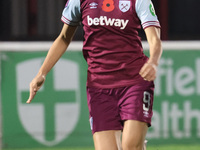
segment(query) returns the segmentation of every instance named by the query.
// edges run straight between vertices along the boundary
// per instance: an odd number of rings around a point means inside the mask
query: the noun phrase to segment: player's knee
[[[122,149],[125,150],[143,150],[143,145],[142,145],[138,143],[137,143],[123,142],[122,145]]]
[[[125,146],[127,147],[123,148],[123,150],[143,150],[143,148],[141,147],[129,147]]]

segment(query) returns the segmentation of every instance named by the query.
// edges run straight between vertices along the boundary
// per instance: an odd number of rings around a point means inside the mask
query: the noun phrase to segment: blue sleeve
[[[67,2],[62,14],[61,20],[66,24],[73,26],[77,26],[80,25],[81,16],[80,9],[80,0],[68,0],[68,2]]]
[[[143,29],[148,28],[146,27],[153,26],[160,27],[160,24],[156,15],[154,7],[152,2],[150,1],[152,0],[136,0],[136,4],[135,6],[136,12],[141,22]]]

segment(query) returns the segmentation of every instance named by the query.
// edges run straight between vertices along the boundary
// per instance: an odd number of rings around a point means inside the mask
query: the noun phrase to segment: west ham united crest
[[[131,1],[129,0],[119,0],[119,8],[122,12],[126,12],[130,9]]]

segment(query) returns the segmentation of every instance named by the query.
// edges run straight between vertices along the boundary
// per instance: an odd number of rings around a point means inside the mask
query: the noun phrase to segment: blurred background
[[[83,33],[82,26],[79,27],[67,53],[66,52],[48,75],[45,84],[38,93],[34,102],[29,105],[25,103],[29,95],[29,83],[37,73],[53,41],[58,35],[63,25],[60,19],[62,14],[63,9],[67,0],[0,0],[0,104],[0,148],[14,150],[32,149],[40,148],[57,150],[61,148],[69,150],[75,147],[81,147],[80,150],[93,150],[93,145],[92,136],[89,123],[85,86],[87,75],[87,64],[83,58],[81,49],[82,47]],[[162,27],[163,53],[158,69],[157,79],[155,81],[156,86],[155,90],[154,115],[152,119],[152,125],[147,135],[149,150],[200,150],[200,33],[199,0],[152,0],[158,17]],[[148,43],[146,43],[144,33],[141,29],[139,33],[142,39],[145,53],[148,56]]]
[[[23,41],[54,40],[61,30],[62,24],[60,20],[62,11],[65,5],[66,0],[0,0],[0,41]],[[198,18],[200,1],[198,0],[151,0],[154,4],[156,12],[161,24],[162,28],[162,40],[200,40],[200,18]],[[81,28],[73,40],[82,40],[82,33]],[[144,38],[143,34],[140,35]]]

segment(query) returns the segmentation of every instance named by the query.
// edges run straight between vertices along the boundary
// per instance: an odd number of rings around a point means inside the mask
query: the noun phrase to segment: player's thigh
[[[94,142],[95,148],[95,150],[121,150],[121,130],[107,130],[109,131],[105,131],[95,132],[93,135]]]
[[[135,149],[139,150],[142,150],[145,138],[148,128],[147,123],[134,120],[128,120],[124,122],[124,126],[122,138],[122,144],[123,150],[130,150],[128,149],[137,150]]]
[[[114,90],[112,89],[103,89],[91,88],[87,88],[87,98],[89,111],[90,117],[90,123],[93,135],[96,132],[111,130],[122,130],[123,128],[121,119],[119,111],[118,102],[114,93]]]

